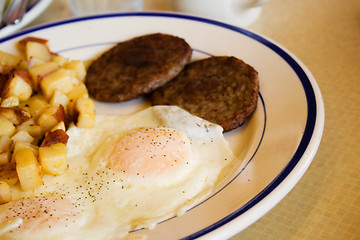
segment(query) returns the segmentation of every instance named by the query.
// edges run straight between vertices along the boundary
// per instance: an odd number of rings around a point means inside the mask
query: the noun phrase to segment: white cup
[[[172,10],[191,14],[214,19],[233,24],[240,26],[247,26],[253,23],[259,17],[261,13],[261,6],[270,0],[169,0],[169,3]]]
[[[142,10],[143,6],[143,0],[68,0],[70,5],[71,10],[74,16],[80,16],[98,14],[116,12],[121,12],[138,11]]]

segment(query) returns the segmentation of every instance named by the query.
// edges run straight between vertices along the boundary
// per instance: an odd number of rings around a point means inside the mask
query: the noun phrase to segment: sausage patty
[[[241,60],[234,57],[228,57],[223,56],[219,57],[212,57],[190,63],[182,71],[176,78],[155,91],[151,95],[151,100],[153,105],[176,105],[186,110],[195,115],[222,126],[225,132],[229,131],[238,127],[243,124],[246,118],[253,112],[257,105],[259,90],[258,72],[252,67]]]
[[[86,85],[91,96],[100,101],[113,102],[119,102],[129,100],[150,92],[155,89],[161,86],[176,76],[190,60],[192,53],[192,49],[184,39],[171,35],[156,33],[137,37],[124,42],[119,43],[104,53],[89,66],[86,78]]]

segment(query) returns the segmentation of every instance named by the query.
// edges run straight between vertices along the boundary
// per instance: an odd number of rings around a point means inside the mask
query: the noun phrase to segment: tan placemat
[[[321,144],[313,162],[304,176],[291,192],[274,208],[262,218],[230,240],[281,239],[337,239],[341,240],[360,239],[360,67],[360,0],[295,0],[272,0],[264,7],[262,17],[249,28],[274,40],[291,51],[307,66],[314,76],[321,90],[325,106],[325,128]]]

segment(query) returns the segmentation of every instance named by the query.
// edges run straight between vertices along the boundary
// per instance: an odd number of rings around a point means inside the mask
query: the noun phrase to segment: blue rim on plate
[[[100,18],[123,17],[139,17],[159,17],[178,18],[200,22],[202,22],[224,28],[246,36],[260,43],[270,49],[283,59],[293,70],[295,72],[301,83],[306,97],[307,109],[307,116],[305,128],[300,142],[294,154],[286,166],[276,178],[256,196],[231,214],[209,226],[199,231],[187,236],[181,239],[186,240],[195,239],[203,236],[221,227],[248,211],[266,197],[279,186],[297,165],[305,153],[309,146],[310,142],[314,136],[314,130],[319,117],[317,110],[319,106],[316,100],[316,96],[311,82],[308,76],[298,62],[284,50],[277,45],[261,36],[247,30],[234,26],[213,20],[192,16],[174,13],[160,12],[136,12],[134,13],[122,13],[106,14],[83,17],[65,20],[27,29],[7,37],[0,39],[0,43],[4,42],[23,35],[60,25],[69,24],[75,22]],[[264,105],[264,100],[260,97],[260,98]]]

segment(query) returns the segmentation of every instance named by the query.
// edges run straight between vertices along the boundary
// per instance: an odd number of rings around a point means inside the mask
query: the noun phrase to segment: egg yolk
[[[48,197],[43,196],[41,197],[30,197],[6,203],[0,206],[0,234],[13,234],[30,231],[35,231],[47,229],[55,230],[57,229],[64,230],[69,226],[73,225],[82,215],[82,211],[79,205],[68,198],[60,198],[48,196]]]
[[[140,128],[132,131],[119,138],[115,144],[111,152],[108,160],[107,167],[116,171],[145,178],[155,176],[159,176],[176,171],[190,163],[191,156],[192,154],[190,141],[184,133],[170,128],[158,127],[156,128]]]

